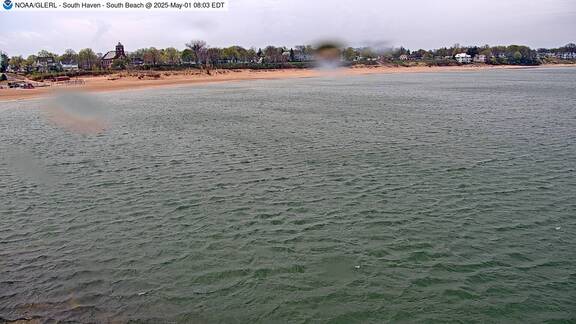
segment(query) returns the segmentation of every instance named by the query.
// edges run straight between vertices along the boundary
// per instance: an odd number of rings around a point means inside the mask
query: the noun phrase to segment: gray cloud
[[[399,1],[363,0],[350,1],[318,0],[230,0],[229,12],[149,12],[127,13],[100,12],[96,13],[0,12],[0,47],[11,55],[20,54],[28,55],[42,49],[60,52],[67,48],[79,49],[89,47],[100,53],[112,49],[116,41],[122,41],[129,50],[150,46],[183,48],[185,43],[191,39],[205,39],[210,45],[221,46],[236,44],[259,47],[269,44],[291,46],[323,39],[338,39],[353,45],[387,44],[412,48],[435,48],[455,44],[523,44],[535,47],[554,47],[575,41],[576,19],[576,3],[572,0],[546,0],[536,1],[514,0],[486,0],[481,2],[454,0],[413,0],[409,4]]]

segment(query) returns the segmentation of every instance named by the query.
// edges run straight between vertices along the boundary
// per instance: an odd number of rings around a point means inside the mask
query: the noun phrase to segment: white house
[[[285,61],[290,61],[291,56],[290,51],[284,51],[282,54],[282,60]]]
[[[399,59],[403,61],[408,60],[409,57],[407,56],[409,55],[403,54],[401,55],[400,55]]]
[[[455,55],[455,58],[458,62],[464,64],[473,62],[472,61],[472,56],[465,53],[459,53]]]
[[[476,55],[475,56],[473,60],[476,63],[485,63],[486,61],[486,55],[478,54]]]
[[[79,69],[79,67],[77,63],[69,62],[64,63],[64,61],[61,65],[62,69],[67,72],[70,71],[78,71]]]
[[[567,60],[572,59],[576,59],[576,52],[568,52],[564,53],[561,53],[559,58],[565,59]]]

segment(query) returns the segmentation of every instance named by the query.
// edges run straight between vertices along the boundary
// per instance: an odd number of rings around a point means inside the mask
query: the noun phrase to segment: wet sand
[[[563,64],[533,67],[519,66],[500,66],[478,65],[439,67],[413,66],[409,67],[393,66],[360,67],[346,68],[330,71],[325,71],[313,69],[256,70],[212,70],[210,74],[202,73],[197,70],[185,71],[133,72],[129,73],[123,72],[112,75],[93,77],[81,77],[77,80],[82,80],[82,84],[67,85],[63,84],[53,84],[49,82],[43,82],[49,86],[30,89],[0,89],[0,101],[7,101],[46,97],[55,92],[65,90],[79,90],[89,92],[102,92],[124,90],[131,90],[156,87],[180,86],[218,82],[227,82],[247,80],[258,80],[318,77],[327,75],[334,76],[342,76],[385,73],[412,73],[435,72],[468,71],[507,69],[538,68],[576,66]]]

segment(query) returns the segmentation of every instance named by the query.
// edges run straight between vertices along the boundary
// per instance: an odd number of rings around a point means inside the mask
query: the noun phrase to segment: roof
[[[458,57],[471,57],[471,56],[465,53],[459,53],[454,56]]]
[[[103,60],[114,59],[116,58],[116,51],[110,51],[106,53],[102,58]]]

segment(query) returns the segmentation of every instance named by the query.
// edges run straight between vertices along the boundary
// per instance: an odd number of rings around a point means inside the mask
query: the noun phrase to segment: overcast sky
[[[353,0],[229,0],[229,12],[172,12],[164,13],[140,11],[135,13],[117,12],[34,12],[0,11],[0,49],[11,55],[29,55],[42,49],[62,53],[67,47],[77,51],[90,46],[97,52],[112,51],[116,42],[121,41],[128,51],[151,46],[162,48],[173,46],[181,50],[190,39],[204,39],[209,45],[218,46],[241,45],[247,47],[262,47],[268,44],[292,46],[324,39],[338,39],[352,46],[388,44],[392,46],[402,45],[411,49],[440,47],[455,44],[521,44],[533,47],[557,47],[576,40],[576,0],[488,0],[476,1],[454,0]]]

